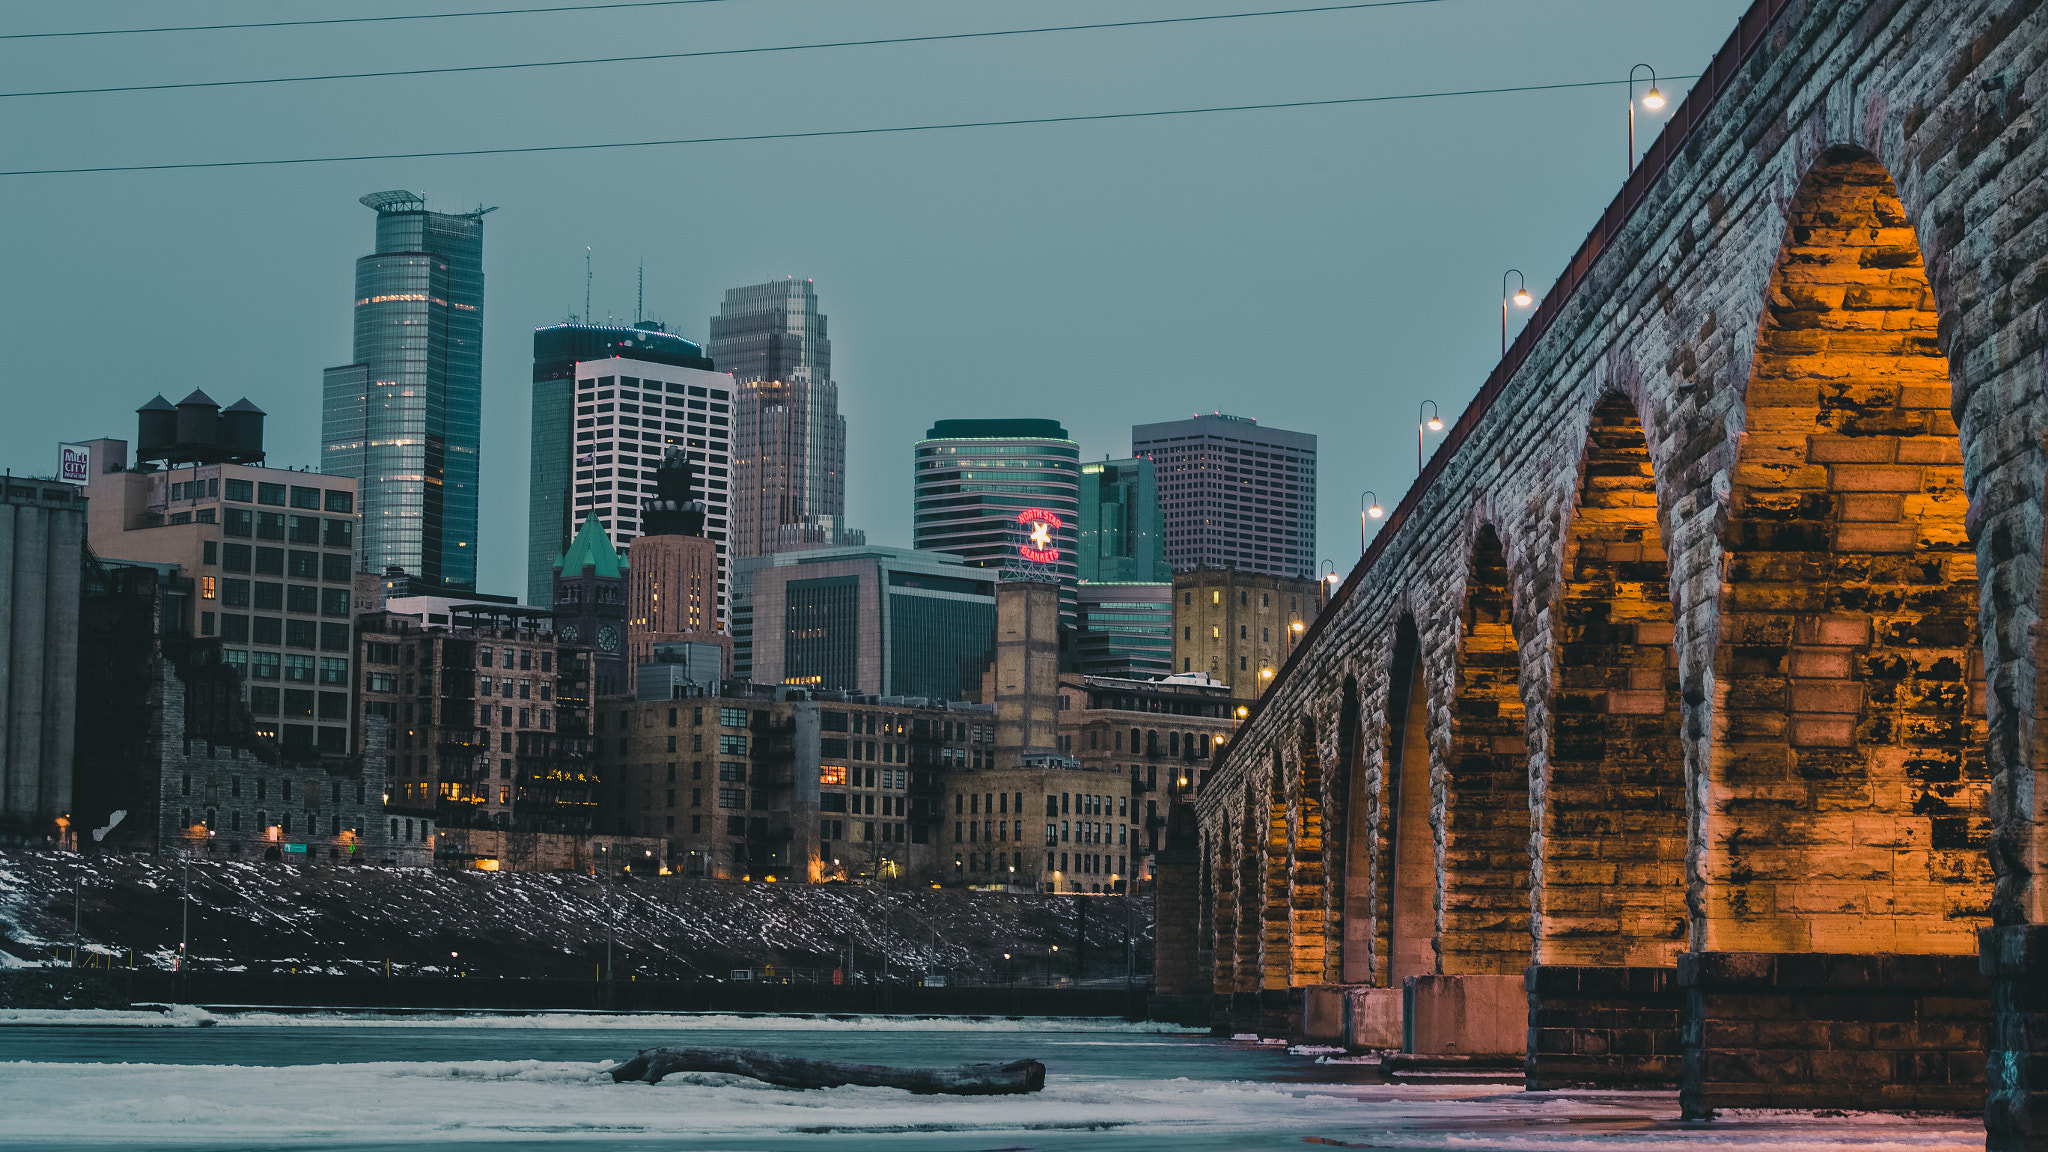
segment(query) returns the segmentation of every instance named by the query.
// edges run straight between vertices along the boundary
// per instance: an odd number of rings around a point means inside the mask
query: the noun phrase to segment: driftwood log
[[[787,1056],[758,1050],[731,1049],[649,1048],[609,1072],[615,1082],[638,1081],[654,1084],[675,1073],[702,1072],[733,1074],[787,1087],[809,1089],[851,1085],[898,1088],[916,1094],[993,1095],[1037,1092],[1044,1087],[1045,1065],[1035,1060],[961,1065],[953,1068],[898,1068]]]

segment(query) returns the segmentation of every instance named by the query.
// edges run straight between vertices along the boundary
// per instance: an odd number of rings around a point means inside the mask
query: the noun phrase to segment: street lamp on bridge
[[[1361,494],[1361,557],[1365,553],[1367,542],[1366,531],[1368,519],[1380,519],[1384,513],[1377,500],[1376,493],[1372,490],[1367,490]]]
[[[1650,74],[1650,88],[1641,101],[1642,106],[1651,111],[1659,110],[1665,105],[1665,99],[1658,88],[1654,68],[1646,64],[1639,64],[1632,67],[1628,82],[1629,95],[1628,110],[1628,171],[1632,174],[1637,158],[1635,139],[1635,110],[1637,102],[1635,96],[1636,72],[1646,69]]]
[[[1507,348],[1508,309],[1510,298],[1516,307],[1528,307],[1533,300],[1526,289],[1526,283],[1523,273],[1518,269],[1509,269],[1503,276],[1503,290],[1501,308],[1501,354],[1504,358]],[[1511,298],[1507,292],[1507,281],[1509,274],[1517,278],[1518,286]]]
[[[1422,471],[1424,460],[1424,431],[1442,431],[1443,425],[1435,401],[1425,400],[1418,407],[1418,475]],[[1425,409],[1429,412],[1428,418],[1424,420],[1422,414]]]

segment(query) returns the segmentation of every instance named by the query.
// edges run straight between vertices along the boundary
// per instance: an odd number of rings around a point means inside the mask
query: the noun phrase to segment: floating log
[[[630,1081],[658,1083],[666,1076],[686,1072],[706,1072],[738,1075],[786,1087],[806,1089],[850,1085],[897,1088],[916,1094],[983,1095],[1020,1094],[1043,1090],[1046,1067],[1037,1060],[972,1064],[949,1068],[898,1068],[787,1056],[759,1050],[729,1049],[649,1048],[609,1072],[615,1083]]]

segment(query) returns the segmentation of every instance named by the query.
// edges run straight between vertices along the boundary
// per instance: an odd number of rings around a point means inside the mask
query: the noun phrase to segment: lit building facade
[[[1081,479],[1079,447],[1057,421],[1036,419],[938,420],[914,447],[913,484],[915,502],[913,544],[918,550],[946,552],[962,557],[970,567],[997,569],[1025,564],[1046,570],[1060,582],[1063,615],[1071,625],[1074,609],[1073,587],[1080,574],[1078,554]]]
[[[1174,656],[1177,673],[1201,673],[1231,686],[1235,699],[1248,702],[1264,694],[1322,608],[1323,582],[1314,579],[1268,575],[1237,570],[1208,568],[1177,574],[1174,580]]]
[[[420,194],[389,190],[360,198],[377,213],[375,253],[357,260],[352,364],[327,369],[323,381],[322,472],[357,482],[363,509],[362,557],[372,572],[398,566],[435,588],[475,588],[484,278],[482,269],[483,210],[460,214],[430,212]]]
[[[730,373],[736,387],[732,556],[750,557],[809,548],[860,545],[865,535],[845,527],[845,422],[838,409],[827,324],[811,281],[790,279],[729,289],[709,328],[708,352]]]
[[[716,629],[717,552],[714,543],[702,534],[707,508],[694,492],[694,469],[680,449],[670,447],[656,473],[655,491],[642,500],[641,526],[644,534],[632,540],[628,550],[627,673],[629,686],[637,688],[637,667],[654,662],[657,647],[678,644],[710,645],[721,653],[709,679],[722,679],[730,672],[732,637]]]
[[[1288,577],[1314,573],[1316,566],[1316,436],[1260,426],[1252,418],[1214,414],[1183,420],[1134,426],[1132,456],[1152,460],[1165,528],[1165,555],[1175,573],[1203,568],[1228,568]]]
[[[664,331],[657,322],[644,322],[628,328],[563,323],[534,330],[527,577],[525,596],[529,603],[546,603],[552,592],[553,563],[567,548],[581,519],[577,508],[595,509],[595,461],[583,493],[594,498],[578,505],[575,500],[578,420],[578,365],[583,362],[614,360],[711,372],[714,364],[696,343]],[[583,430],[592,432],[582,453],[597,454],[596,387],[591,384]],[[619,365],[615,374],[645,381],[648,371]],[[679,422],[687,435],[689,406],[685,402]],[[607,454],[616,457],[619,436],[613,435]],[[714,427],[706,420],[700,420],[707,442]],[[605,398],[613,405],[621,402],[616,395]],[[625,429],[614,421],[610,431]]]

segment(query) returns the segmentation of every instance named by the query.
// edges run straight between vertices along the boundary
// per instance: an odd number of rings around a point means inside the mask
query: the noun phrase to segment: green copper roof
[[[586,519],[565,554],[557,559],[554,566],[557,572],[573,577],[582,575],[585,565],[593,566],[597,577],[618,578],[624,576],[627,566],[612,545],[605,530],[593,514]]]

